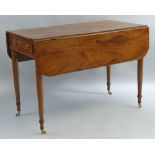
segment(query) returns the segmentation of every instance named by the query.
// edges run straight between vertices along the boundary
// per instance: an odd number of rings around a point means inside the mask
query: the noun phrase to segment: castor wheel
[[[112,95],[112,93],[109,89],[108,91],[108,94],[111,95]]]
[[[142,108],[142,105],[140,104],[137,105],[139,106],[137,107]]]
[[[46,134],[46,131],[43,129],[41,129],[41,133],[44,134]]]
[[[16,116],[20,116],[20,111],[17,111]]]

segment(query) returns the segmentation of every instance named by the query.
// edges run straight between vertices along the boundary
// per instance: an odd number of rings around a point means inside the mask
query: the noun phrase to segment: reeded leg
[[[110,91],[110,84],[111,86],[110,78],[111,70],[111,66],[107,66],[107,86],[108,94],[111,95],[112,93]]]
[[[15,93],[16,99],[17,111],[16,116],[19,116],[20,114],[20,104],[21,106],[20,99],[20,92],[19,79],[19,75],[18,60],[18,54],[14,52],[12,52],[12,68],[13,72],[14,82]]]
[[[138,96],[138,105],[140,109],[141,107],[141,103],[142,93],[142,89],[143,75],[143,59],[139,60],[138,61],[137,67],[138,69],[138,76],[137,74],[138,80],[138,93],[137,98]]]
[[[38,70],[36,68],[36,78],[37,88],[38,102],[39,116],[40,117],[39,121],[40,125],[40,129],[42,133],[42,134],[46,134],[46,131],[44,129],[44,114],[43,99],[43,91],[42,80],[42,76]]]

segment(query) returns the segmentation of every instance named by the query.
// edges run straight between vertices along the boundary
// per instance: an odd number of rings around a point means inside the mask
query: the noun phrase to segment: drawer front
[[[33,56],[32,49],[32,43],[29,41],[22,38],[21,38],[14,36],[10,36],[9,39],[9,46],[10,44],[9,48],[14,51],[17,52],[27,55],[32,57]]]
[[[77,36],[67,37],[50,40],[40,41],[35,43],[34,47],[35,51],[36,63],[38,68],[42,74],[49,76],[78,71],[98,67],[114,64],[140,59],[145,56],[148,50],[149,46],[149,30],[146,26],[146,28],[137,29],[111,32],[84,36]]]

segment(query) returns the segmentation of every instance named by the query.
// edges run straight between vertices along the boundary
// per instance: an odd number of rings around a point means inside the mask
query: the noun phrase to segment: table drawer
[[[25,39],[19,38],[14,36],[10,36],[9,39],[10,49],[17,52],[22,53],[26,55],[33,56],[32,49],[32,45],[31,41],[29,41]]]

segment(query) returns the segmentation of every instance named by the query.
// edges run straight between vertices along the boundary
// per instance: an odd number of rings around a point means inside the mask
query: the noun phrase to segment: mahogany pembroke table
[[[15,92],[17,109],[17,116],[19,116],[21,108],[20,96],[19,79],[18,62],[30,60],[35,60],[36,75],[36,79],[38,100],[39,116],[40,128],[42,133],[47,133],[44,129],[44,121],[43,98],[43,93],[42,76],[53,76],[66,73],[78,71],[98,67],[106,66],[107,70],[107,89],[109,94],[111,94],[110,89],[110,66],[113,64],[121,63],[129,61],[137,60],[138,92],[138,104],[141,108],[142,87],[143,65],[143,59],[147,52],[149,47],[149,30],[148,26],[144,25],[140,25],[116,21],[107,20],[103,21],[91,22],[85,23],[71,24],[67,25],[46,27],[21,30],[17,30],[11,31],[6,32],[7,44],[7,48],[8,54],[12,60],[12,64],[14,81]]]

